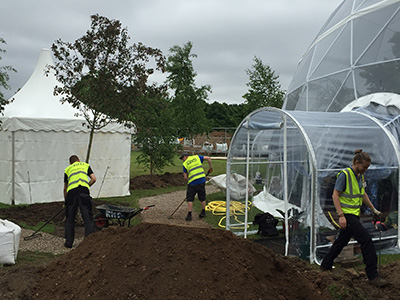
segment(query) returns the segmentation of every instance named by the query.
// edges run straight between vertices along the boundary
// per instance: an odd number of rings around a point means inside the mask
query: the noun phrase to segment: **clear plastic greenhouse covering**
[[[252,223],[256,214],[262,212],[268,212],[281,220],[285,235],[284,242],[285,255],[292,255],[318,262],[322,259],[331,245],[331,237],[338,233],[338,220],[332,199],[333,188],[338,172],[351,165],[355,149],[361,149],[371,155],[372,163],[365,175],[367,185],[366,190],[372,202],[385,216],[396,213],[395,221],[398,225],[399,181],[399,149],[396,137],[383,125],[382,121],[363,112],[317,112],[287,111],[275,108],[262,108],[248,115],[237,129],[232,139],[227,162],[227,186],[226,195],[227,207],[231,207],[234,201],[241,202],[245,208],[244,214],[237,215],[228,209],[226,213],[226,228],[239,235],[247,236],[249,232],[254,232],[258,229]],[[391,248],[399,245],[398,229],[383,231],[379,242],[379,231],[375,230],[371,211],[363,206],[361,217],[364,226],[368,228],[375,243],[380,242],[381,249]],[[230,195],[230,191],[236,190],[235,183],[231,183],[230,178],[239,175],[248,179],[243,198],[239,199]],[[254,194],[250,186],[254,186],[258,190]]]
[[[345,0],[337,8],[328,19],[299,62],[298,66],[289,86],[283,109],[288,110],[319,111],[339,111],[350,102],[358,98],[369,94],[383,91],[387,92],[400,93],[400,86],[398,82],[398,69],[400,62],[400,0]]]

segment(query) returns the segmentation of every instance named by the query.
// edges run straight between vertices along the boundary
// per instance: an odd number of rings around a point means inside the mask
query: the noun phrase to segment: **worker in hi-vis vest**
[[[187,153],[182,153],[179,159],[183,160],[183,175],[187,183],[186,200],[188,204],[188,213],[185,221],[192,221],[192,216],[193,202],[196,194],[197,194],[202,208],[201,212],[198,216],[203,219],[206,215],[205,211],[206,201],[206,190],[205,192],[206,175],[202,165],[204,160],[208,160],[209,169],[207,175],[213,171],[211,158],[207,156],[197,155],[191,155],[191,156]]]
[[[372,163],[369,154],[359,149],[355,151],[355,155],[352,162],[352,166],[343,170],[338,173],[332,197],[334,205],[339,217],[340,233],[321,263],[321,269],[325,271],[332,270],[334,260],[348,243],[352,237],[360,244],[364,263],[366,266],[365,271],[371,285],[378,286],[382,286],[388,284],[385,280],[380,278],[377,268],[377,256],[373,242],[366,228],[361,224],[360,219],[361,207],[363,203],[370,208],[374,215],[381,216],[381,212],[376,209],[365,192],[366,184],[364,178],[364,174]]]
[[[96,182],[96,178],[89,164],[80,161],[76,155],[72,155],[69,159],[70,165],[65,169],[64,176],[64,196],[66,209],[65,212],[66,216],[65,223],[65,242],[64,246],[68,248],[72,248],[75,235],[75,218],[79,207],[84,222],[85,232],[85,236],[86,236],[92,233],[94,229],[94,224],[92,210],[92,199],[90,196],[89,188]]]

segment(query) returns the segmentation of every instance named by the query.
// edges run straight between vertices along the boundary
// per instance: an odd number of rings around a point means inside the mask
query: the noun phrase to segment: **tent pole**
[[[246,171],[246,185],[245,204],[245,212],[244,231],[244,238],[247,238],[247,228],[248,216],[248,212],[249,184],[249,173],[250,147],[250,137],[249,122],[249,118],[248,116],[247,123],[247,152]]]
[[[399,165],[397,176],[398,184],[398,188],[397,192],[398,196],[397,203],[398,201],[398,207],[400,207],[400,200],[399,202],[400,196],[400,191],[399,193],[400,189],[400,167]],[[398,229],[397,235],[398,239],[397,240],[397,247],[400,247],[400,236],[399,231]],[[400,224],[399,221],[400,223],[400,216],[398,213],[398,223],[396,224]]]
[[[226,230],[230,230],[230,180],[231,166],[229,160],[229,154],[228,156],[226,168],[226,211],[225,226]]]
[[[287,118],[285,114],[283,116],[284,125],[283,130],[284,128],[283,134],[284,142],[283,140],[284,151],[283,155],[284,159],[283,166],[283,181],[284,185],[283,190],[283,197],[285,208],[285,235],[286,239],[285,246],[285,256],[289,255],[288,254],[289,240],[289,232],[288,211],[288,200],[287,189],[288,185],[287,178]]]
[[[12,152],[12,191],[11,204],[14,205],[15,203],[15,132],[13,131],[11,132],[12,138],[12,146],[11,144],[12,150],[11,148]]]
[[[311,263],[316,261],[316,230],[315,226],[316,220],[317,214],[318,216],[316,201],[320,199],[317,195],[317,191],[319,191],[318,180],[317,171],[315,167],[311,165],[311,185],[312,183],[311,190],[311,217],[310,240],[310,257],[309,259]]]

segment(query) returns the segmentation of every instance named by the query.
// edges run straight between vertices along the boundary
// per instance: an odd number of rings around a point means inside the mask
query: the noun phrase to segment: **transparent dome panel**
[[[317,65],[315,70],[310,74],[310,79],[316,78],[350,68],[350,39],[351,33],[350,29],[350,24],[345,25],[347,26],[340,28],[340,33],[337,38],[333,41],[331,46],[327,50],[326,55],[325,53],[321,62]],[[322,40],[318,45],[316,49],[318,50],[318,47]]]
[[[335,112],[339,111],[350,102],[355,98],[355,95],[353,79],[350,72],[349,73],[348,71],[346,80],[344,82],[333,99],[327,110],[327,111],[331,112]]]
[[[382,11],[386,11],[391,9],[392,15],[391,19],[388,25],[382,29],[382,30],[374,39],[372,43],[357,63],[357,65],[361,65],[380,62],[384,62],[392,59],[396,59],[399,57],[400,49],[400,19],[397,17],[398,13],[393,15],[393,7],[389,6]],[[380,10],[373,13],[375,15],[382,14]],[[380,22],[387,21],[389,20],[383,20]]]
[[[398,84],[400,79],[400,74],[399,70],[400,66],[400,60],[390,61],[392,62],[381,63],[377,64],[358,68],[354,71],[356,80],[357,95],[360,97],[365,95],[374,93],[379,92],[387,92],[400,93],[400,85]]]
[[[292,80],[288,89],[288,93],[290,93],[297,88],[305,83],[307,79],[309,69],[312,56],[312,54],[314,50],[311,50],[300,63]]]
[[[356,64],[362,55],[369,47],[383,29],[388,19],[392,18],[393,14],[393,10],[384,9],[386,10],[380,10],[370,14],[367,14],[353,21],[353,60]],[[369,58],[373,58],[372,54]]]

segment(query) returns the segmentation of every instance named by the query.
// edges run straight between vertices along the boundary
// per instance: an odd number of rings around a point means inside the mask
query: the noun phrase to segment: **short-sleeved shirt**
[[[203,183],[207,182],[206,181],[206,178],[204,177],[197,179],[189,183],[189,185],[197,185]],[[204,159],[204,156],[200,155],[197,156],[200,158],[201,163],[203,163]],[[184,173],[188,173],[186,168],[183,165],[183,171]]]
[[[339,191],[342,192],[346,189],[346,174],[343,172],[341,172],[337,178],[336,181],[334,188],[334,189]],[[354,173],[360,188],[361,190],[362,184],[361,176],[357,176],[352,168],[350,166],[350,168],[353,172]]]

